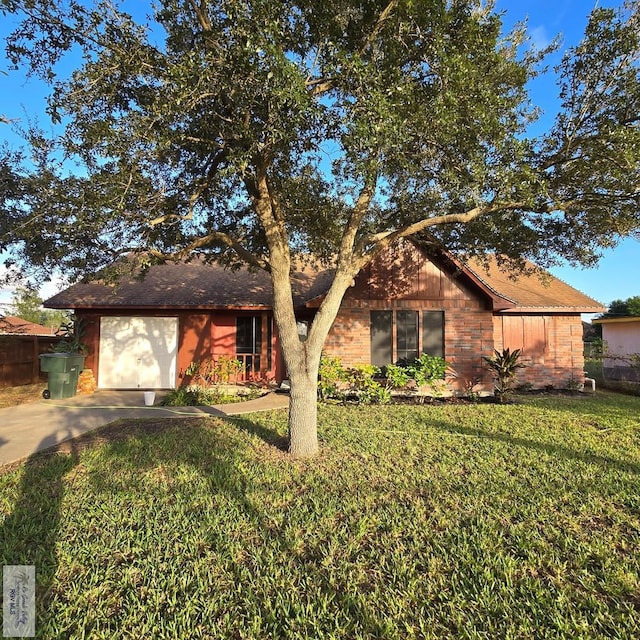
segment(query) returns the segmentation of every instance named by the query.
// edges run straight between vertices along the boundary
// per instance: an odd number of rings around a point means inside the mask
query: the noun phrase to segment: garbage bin
[[[76,390],[78,382],[78,377],[84,366],[84,356],[74,353],[49,353],[51,354],[40,354],[40,365],[41,371],[48,373],[48,388],[43,391],[43,397],[56,399],[72,397],[76,395]]]

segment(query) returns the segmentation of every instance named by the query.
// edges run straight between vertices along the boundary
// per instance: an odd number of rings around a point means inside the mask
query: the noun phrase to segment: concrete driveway
[[[68,399],[41,401],[0,410],[0,466],[26,458],[32,454],[78,436],[121,418],[166,418],[190,416],[226,416],[288,407],[289,397],[284,394],[270,393],[257,399],[240,403],[207,407],[162,407],[157,404],[162,396],[161,392],[156,395],[156,405],[144,406],[143,392],[139,391],[98,391],[90,395],[81,395]]]

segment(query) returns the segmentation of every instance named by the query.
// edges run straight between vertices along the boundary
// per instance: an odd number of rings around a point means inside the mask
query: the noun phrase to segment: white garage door
[[[134,317],[102,317],[100,323],[99,372],[98,383],[100,388],[129,389],[175,388],[178,335],[178,318]]]

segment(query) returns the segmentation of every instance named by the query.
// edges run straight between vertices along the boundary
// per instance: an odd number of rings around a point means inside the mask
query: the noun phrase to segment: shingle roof
[[[245,268],[233,270],[196,260],[186,263],[171,263],[151,267],[143,279],[128,277],[114,287],[100,282],[81,283],[72,286],[46,301],[45,306],[53,308],[171,309],[186,308],[270,308],[272,303],[272,286],[268,274],[262,271],[251,271]],[[494,298],[505,303],[501,305],[494,302],[494,310],[508,307],[513,311],[567,310],[583,313],[595,313],[605,311],[603,305],[549,274],[542,280],[539,275],[522,275],[515,279],[499,269],[495,259],[488,259],[487,270],[479,260],[470,260],[462,266],[469,277],[485,292],[489,290]],[[330,286],[333,270],[307,266],[291,275],[295,307],[302,307],[308,302],[326,293]]]
[[[76,284],[61,292],[46,301],[45,306],[55,308],[190,308],[253,308],[270,307],[272,303],[272,287],[269,275],[263,271],[253,271],[243,268],[234,270],[196,260],[186,263],[170,263],[151,267],[143,278],[127,277],[115,285],[107,285],[100,281]],[[305,268],[292,274],[292,284],[295,306],[302,306],[309,300],[327,291],[332,275],[330,270]]]
[[[54,335],[54,330],[39,324],[31,322],[22,318],[14,316],[0,316],[0,334],[38,335],[42,336],[47,335],[49,336]]]
[[[583,313],[595,313],[603,311],[605,307],[600,303],[547,272],[531,273],[527,272],[516,277],[511,274],[500,269],[496,259],[492,256],[487,258],[486,265],[476,259],[471,259],[466,262],[466,267],[479,279],[493,291],[501,297],[511,301],[515,304],[514,310],[537,310],[546,309],[570,310]],[[527,262],[527,267],[535,269],[533,264]]]

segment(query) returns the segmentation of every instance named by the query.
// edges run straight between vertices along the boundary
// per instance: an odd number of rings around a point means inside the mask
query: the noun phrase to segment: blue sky
[[[506,28],[521,20],[528,19],[528,30],[533,41],[540,47],[550,43],[559,33],[563,39],[560,48],[549,61],[552,65],[560,59],[562,52],[579,41],[586,25],[588,15],[595,6],[615,6],[619,3],[608,0],[496,0],[496,9],[505,12],[504,21]],[[615,248],[606,252],[596,268],[585,269],[568,266],[552,268],[552,273],[569,284],[606,305],[615,299],[625,299],[634,295],[640,295],[640,242],[629,238]],[[38,118],[43,126],[47,123],[44,113],[44,99],[47,94],[47,87],[35,80],[27,80],[19,72],[11,72],[7,75],[0,75],[0,115],[25,121],[29,118]],[[531,87],[532,102],[545,110],[538,126],[545,130],[552,121],[555,112],[557,91],[552,77],[544,77],[536,80]],[[19,146],[19,138],[13,134],[9,126],[2,124],[0,128],[0,141],[6,141],[13,146]],[[43,286],[42,293],[43,297],[51,296],[60,286],[54,282]],[[11,298],[11,290],[0,288],[0,310]],[[10,31],[9,21],[5,19],[0,26],[0,39]],[[6,71],[9,66],[0,54],[0,70]]]
[[[551,66],[560,60],[563,52],[580,41],[590,12],[595,7],[617,7],[622,3],[605,0],[497,0],[496,7],[499,11],[505,11],[504,21],[505,27],[527,18],[529,35],[540,47],[549,44],[559,33],[563,39],[558,51],[550,58]],[[640,242],[628,238],[615,248],[605,253],[597,266],[591,269],[576,268],[568,265],[550,269],[554,275],[606,305],[616,299],[623,299],[640,294]],[[557,103],[557,92],[551,76],[536,79],[531,88],[532,101],[545,111],[538,125],[545,130],[552,121]]]

